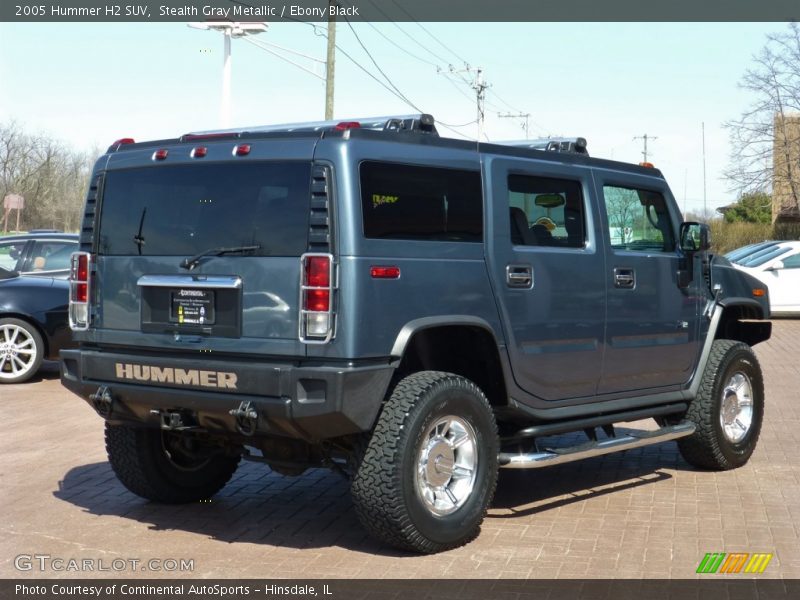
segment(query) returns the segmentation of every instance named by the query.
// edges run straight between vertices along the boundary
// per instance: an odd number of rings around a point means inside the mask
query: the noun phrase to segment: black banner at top
[[[291,0],[287,1],[247,0],[3,0],[0,4],[0,22],[178,22],[210,20],[288,22],[292,21],[321,22],[333,17],[353,21],[442,22],[605,22],[668,21],[700,22],[739,21],[774,22],[800,20],[800,2],[796,0],[670,0],[659,2],[647,2],[640,0],[334,0]]]

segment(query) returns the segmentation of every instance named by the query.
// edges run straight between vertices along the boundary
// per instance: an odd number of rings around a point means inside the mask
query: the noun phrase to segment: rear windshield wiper
[[[194,256],[185,259],[180,263],[180,267],[189,270],[194,269],[199,263],[201,258],[208,256],[221,256],[221,255],[241,252],[254,251],[260,249],[261,245],[247,245],[249,246],[225,247],[219,247],[206,250]]]

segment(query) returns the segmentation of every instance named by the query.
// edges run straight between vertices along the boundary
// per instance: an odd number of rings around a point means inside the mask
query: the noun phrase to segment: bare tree
[[[755,100],[737,119],[726,123],[731,142],[731,163],[725,174],[732,184],[732,188],[741,194],[773,191],[776,197],[783,199],[784,207],[794,211],[800,210],[800,165],[797,160],[800,153],[800,27],[792,22],[786,31],[768,36],[765,46],[754,58],[754,65],[746,71],[740,83],[741,87],[752,92]]]
[[[99,152],[79,152],[45,135],[27,133],[14,121],[0,125],[0,200],[8,193],[16,193],[25,197],[25,208],[22,214],[22,225],[26,228],[48,227],[74,231],[79,227],[81,210],[92,165]]]

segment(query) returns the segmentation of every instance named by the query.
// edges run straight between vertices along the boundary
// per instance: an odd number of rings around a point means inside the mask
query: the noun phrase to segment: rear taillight
[[[300,317],[299,330],[300,340],[306,343],[326,343],[333,337],[335,316],[333,308],[334,280],[334,267],[332,255],[328,254],[306,254],[301,257],[301,270]]]
[[[70,282],[69,311],[69,323],[72,330],[81,331],[89,328],[89,306],[91,279],[91,254],[84,252],[72,253],[71,259]]]

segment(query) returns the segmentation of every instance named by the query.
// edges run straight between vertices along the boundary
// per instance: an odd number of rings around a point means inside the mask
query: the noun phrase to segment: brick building
[[[773,223],[800,222],[800,113],[784,115],[777,114],[774,123],[773,160],[773,190],[772,219]]]

